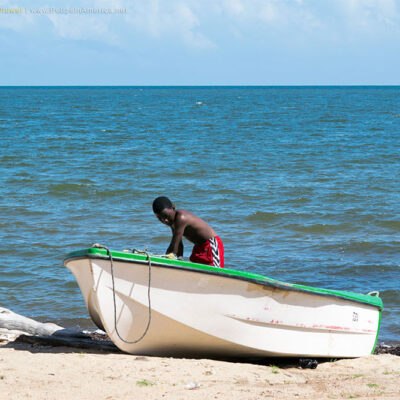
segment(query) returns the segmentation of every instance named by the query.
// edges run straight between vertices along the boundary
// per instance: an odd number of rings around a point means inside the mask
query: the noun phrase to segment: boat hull
[[[148,304],[149,267],[146,262],[114,260],[117,332],[115,328],[113,293],[110,260],[101,258],[82,257],[66,259],[65,264],[74,274],[79,284],[90,315],[97,326],[104,329],[116,345],[123,351],[134,354],[166,356],[224,357],[357,357],[370,354],[374,347],[380,323],[380,309],[372,305],[339,297],[254,282],[223,274],[214,274],[194,268],[178,268],[168,265],[152,265],[150,290],[151,320],[147,334],[137,343],[125,343],[137,339],[144,333],[150,316]]]

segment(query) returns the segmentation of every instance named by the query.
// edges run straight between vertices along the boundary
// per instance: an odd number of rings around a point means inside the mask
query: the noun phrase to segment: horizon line
[[[169,88],[173,87],[180,88],[202,88],[219,87],[223,88],[236,87],[258,88],[281,87],[400,87],[400,84],[268,84],[270,85],[264,84],[216,84],[194,85],[181,85],[177,84],[167,85],[169,84],[153,85],[119,85],[97,84],[92,85],[80,84],[75,85],[0,85],[0,88],[20,88],[24,87],[35,88],[45,88],[66,87],[64,88],[79,87],[85,88],[96,87],[108,87],[112,88],[115,87],[156,88]]]

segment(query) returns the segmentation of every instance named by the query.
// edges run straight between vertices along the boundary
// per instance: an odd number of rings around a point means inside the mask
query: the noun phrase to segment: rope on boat
[[[132,341],[128,341],[122,338],[118,330],[117,325],[116,297],[115,292],[114,266],[113,262],[113,258],[110,250],[105,246],[97,243],[92,245],[93,248],[101,248],[106,250],[110,260],[111,268],[111,272],[113,295],[114,317],[114,323],[115,331],[120,340],[128,344],[133,344],[137,343],[143,339],[147,333],[149,329],[151,322],[151,299],[150,295],[151,283],[151,267],[152,267],[150,255],[146,250],[142,251],[135,249],[131,252],[138,254],[145,254],[147,258],[149,270],[148,277],[148,322],[146,328],[143,333],[139,338]]]

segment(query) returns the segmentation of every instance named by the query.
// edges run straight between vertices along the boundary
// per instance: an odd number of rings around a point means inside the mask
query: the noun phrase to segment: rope
[[[114,266],[113,262],[113,258],[110,250],[106,246],[99,244],[93,244],[92,247],[95,248],[102,248],[106,250],[108,255],[110,259],[112,284],[113,294],[114,318],[114,324],[115,330],[119,339],[125,343],[129,344],[133,344],[137,343],[143,339],[147,333],[149,329],[151,321],[151,299],[150,295],[151,281],[151,267],[152,267],[150,255],[146,250],[142,251],[134,249],[133,253],[140,254],[146,254],[149,268],[148,281],[148,322],[146,328],[143,333],[139,338],[132,341],[128,341],[122,338],[118,330],[117,325],[116,297],[115,292]]]

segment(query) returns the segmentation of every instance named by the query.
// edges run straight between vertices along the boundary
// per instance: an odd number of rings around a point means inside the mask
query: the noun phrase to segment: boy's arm
[[[180,224],[177,220],[175,228],[170,228],[172,229],[172,233],[173,235],[169,246],[166,252],[166,254],[173,253],[178,257],[183,256],[183,243],[182,241],[185,225],[182,220]]]
[[[177,252],[177,257],[183,257],[184,249],[183,242],[182,239],[179,245],[178,254]]]
[[[172,241],[166,252],[166,254],[170,254],[171,253],[175,254],[176,257],[183,257],[184,248],[182,239],[179,244],[177,252],[175,252],[171,246],[172,246]]]

